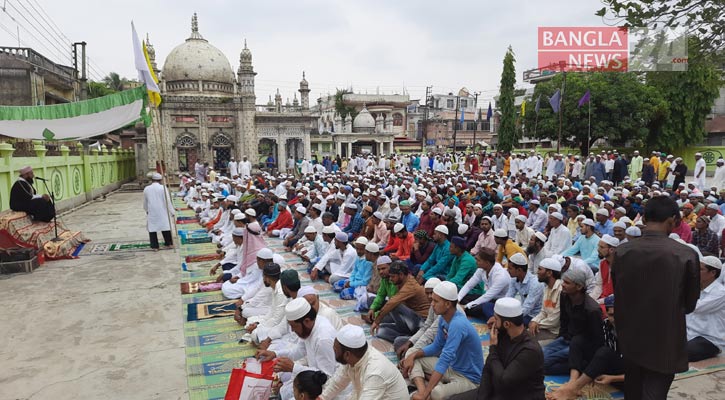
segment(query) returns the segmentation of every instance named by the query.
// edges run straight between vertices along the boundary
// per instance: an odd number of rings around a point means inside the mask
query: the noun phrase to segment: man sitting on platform
[[[10,208],[15,211],[19,211],[26,212],[36,221],[48,222],[52,221],[55,215],[55,208],[48,194],[38,195],[33,185],[34,181],[34,174],[33,170],[29,165],[20,169],[18,178],[12,187],[10,195]]]

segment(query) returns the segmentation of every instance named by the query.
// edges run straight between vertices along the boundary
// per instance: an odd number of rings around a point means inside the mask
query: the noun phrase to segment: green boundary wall
[[[75,207],[118,188],[124,183],[132,180],[136,177],[135,166],[135,153],[131,150],[102,148],[101,150],[93,149],[90,153],[72,157],[67,146],[60,146],[60,156],[46,156],[47,150],[42,141],[33,141],[36,157],[13,157],[14,147],[9,143],[0,143],[0,210],[9,209],[10,190],[17,178],[19,169],[25,166],[32,166],[35,176],[47,179],[47,185],[55,194],[57,210],[62,211]],[[46,194],[47,192],[42,182],[36,181],[35,186],[39,194]],[[83,153],[82,145],[78,143],[79,150]]]

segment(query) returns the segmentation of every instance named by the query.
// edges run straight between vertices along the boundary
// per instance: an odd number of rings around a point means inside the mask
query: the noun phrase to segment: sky
[[[244,38],[252,52],[258,104],[263,104],[278,88],[284,98],[293,98],[304,70],[311,89],[311,103],[320,96],[334,93],[337,88],[351,87],[357,93],[409,94],[412,99],[424,99],[426,86],[432,86],[435,94],[457,93],[461,87],[479,93],[479,107],[484,108],[498,92],[503,58],[510,44],[515,52],[517,87],[527,87],[522,81],[522,71],[537,67],[537,27],[542,26],[601,26],[605,23],[593,13],[602,6],[600,0],[513,1],[457,0],[386,0],[351,1],[341,0],[253,1],[245,0],[165,1],[0,0],[0,46],[18,46],[18,32],[22,47],[32,47],[57,62],[69,64],[68,43],[86,41],[92,78],[100,78],[112,71],[129,78],[135,78],[130,27],[132,19],[140,36],[148,34],[156,52],[156,61],[161,68],[168,53],[190,35],[192,13],[197,12],[201,35],[225,54],[236,73]]]

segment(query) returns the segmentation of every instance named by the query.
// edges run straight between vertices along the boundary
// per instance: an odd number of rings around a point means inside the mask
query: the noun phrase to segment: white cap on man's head
[[[503,238],[508,238],[508,233],[506,230],[499,228],[494,231],[494,237]]]
[[[295,299],[290,301],[285,307],[285,313],[287,321],[295,321],[300,319],[307,315],[310,311],[311,307],[308,301],[302,297],[299,297]]]
[[[523,314],[521,302],[515,298],[509,297],[502,297],[495,301],[494,308],[494,313],[501,317],[508,318],[512,318],[520,316]]]
[[[348,348],[355,349],[359,349],[365,346],[367,340],[364,332],[362,327],[355,325],[351,324],[347,324],[340,329],[337,334],[336,338],[339,343],[344,346]]]
[[[457,286],[453,283],[449,281],[444,281],[439,284],[433,289],[433,293],[434,293],[445,300],[452,301],[458,301],[458,291]]]

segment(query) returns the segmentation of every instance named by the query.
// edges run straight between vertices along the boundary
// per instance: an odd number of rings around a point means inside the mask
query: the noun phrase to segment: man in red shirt
[[[398,248],[396,252],[390,256],[393,261],[407,261],[410,257],[413,246],[414,240],[414,236],[407,231],[405,227],[402,223],[396,223],[393,229],[394,234],[398,239]]]
[[[267,230],[267,237],[280,236],[280,230],[285,228],[290,229],[294,226],[293,218],[291,212],[287,208],[286,202],[279,202],[277,206],[279,212],[277,218],[273,222],[268,225]]]
[[[601,260],[598,271],[594,278],[594,284],[595,286],[590,294],[599,304],[603,304],[606,297],[614,293],[610,265],[614,258],[615,253],[620,241],[615,237],[605,234],[599,240],[597,249],[599,257]]]

